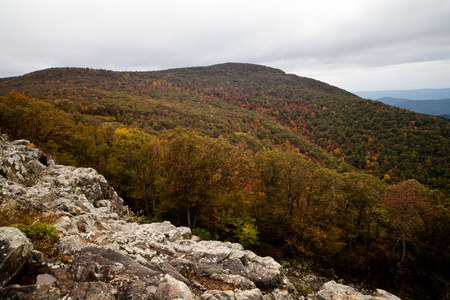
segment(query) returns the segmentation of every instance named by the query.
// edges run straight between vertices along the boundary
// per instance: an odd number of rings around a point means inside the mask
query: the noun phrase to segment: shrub
[[[219,236],[215,233],[207,229],[199,227],[197,227],[192,230],[192,234],[196,236],[197,236],[203,240],[218,240],[219,238]]]
[[[136,213],[131,210],[129,211],[129,215],[132,221],[141,224],[148,224],[154,222],[156,222],[156,220],[150,220],[144,215],[142,210],[137,212]]]
[[[257,246],[259,245],[258,236],[259,232],[255,223],[256,220],[246,216],[241,217],[234,217],[232,220],[232,227],[231,234],[232,232],[231,240],[242,244],[245,248]]]
[[[52,225],[36,221],[29,225],[19,224],[14,224],[10,226],[15,227],[22,231],[30,240],[32,242],[35,249],[42,252],[46,257],[53,255],[54,246],[59,240],[59,236],[56,228]]]

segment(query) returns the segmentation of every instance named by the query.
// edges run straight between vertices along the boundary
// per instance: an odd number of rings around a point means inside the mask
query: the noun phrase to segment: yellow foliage
[[[115,135],[117,140],[119,141],[124,140],[128,140],[130,139],[132,135],[130,131],[126,128],[119,128],[115,130]]]

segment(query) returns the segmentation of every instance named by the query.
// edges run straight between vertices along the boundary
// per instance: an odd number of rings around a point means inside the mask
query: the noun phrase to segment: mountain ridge
[[[389,97],[378,98],[377,100],[386,104],[391,105],[402,108],[408,109],[415,112],[421,113],[438,116],[444,116],[450,114],[450,99],[422,100],[403,99],[399,98]]]
[[[424,89],[402,90],[391,90],[369,91],[359,91],[353,92],[357,95],[363,98],[366,98],[374,100],[385,97],[404,98],[412,100],[432,100],[445,99],[450,98],[450,88],[444,88],[440,89]]]
[[[159,119],[159,128],[172,129],[178,126],[186,126],[186,122],[182,120],[187,118],[189,126],[199,129],[208,135],[217,136],[226,132],[233,132],[235,125],[252,127],[247,136],[265,141],[263,146],[280,145],[284,139],[300,148],[302,152],[319,160],[326,160],[330,164],[341,165],[343,160],[356,168],[374,172],[380,179],[387,175],[392,179],[411,178],[402,170],[391,167],[387,159],[379,156],[390,155],[386,150],[386,145],[404,143],[399,139],[398,132],[403,134],[412,129],[406,124],[414,122],[436,133],[433,144],[445,146],[449,123],[433,124],[440,121],[390,108],[380,103],[364,100],[349,92],[316,80],[286,73],[277,69],[251,64],[227,63],[206,67],[182,68],[160,71],[138,72],[122,72],[77,68],[56,68],[30,73],[21,77],[0,80],[0,93],[4,95],[12,91],[22,92],[30,96],[45,99],[49,98],[60,105],[71,105],[63,109],[79,110],[74,101],[86,106],[101,106],[109,115],[131,115],[130,122],[137,122],[140,117],[154,124],[157,115],[171,114],[171,118]],[[424,131],[414,130],[410,133],[414,140],[409,142],[407,156],[417,146],[412,143],[424,138],[414,139],[415,135],[421,135]],[[436,185],[424,174],[415,178],[427,184]],[[440,177],[447,176],[442,171],[434,170]],[[263,127],[250,124],[263,121]],[[211,105],[210,112],[205,111],[206,105]],[[418,159],[411,156],[407,160],[411,162]],[[426,154],[421,160],[425,166]],[[323,155],[323,151],[328,152],[331,156]],[[199,118],[202,122],[190,122]],[[416,167],[404,165],[410,170]],[[392,128],[392,121],[397,124]]]

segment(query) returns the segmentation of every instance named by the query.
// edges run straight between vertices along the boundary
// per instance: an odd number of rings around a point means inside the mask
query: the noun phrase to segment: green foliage
[[[15,227],[22,231],[31,241],[35,249],[40,251],[44,253],[44,255],[48,256],[52,254],[54,246],[59,240],[59,236],[55,227],[49,224],[36,221],[29,225],[19,224],[14,224],[10,226]]]
[[[59,257],[58,257],[56,261],[62,263],[67,264],[65,265],[69,265],[71,264],[71,260],[67,257],[65,256],[61,256]]]
[[[152,223],[147,217],[143,215],[143,211],[140,211],[136,213],[131,210],[129,210],[129,215],[132,221],[141,224],[147,224]]]
[[[54,225],[49,225],[51,224],[44,223],[37,221],[36,221],[29,225],[28,226],[21,224],[15,224],[10,226],[15,227],[22,231],[25,235],[31,239],[45,239],[49,241],[50,242],[54,242],[58,240],[58,234]]]
[[[0,206],[0,226],[10,226],[15,227],[22,231],[31,241],[33,243],[34,249],[41,251],[44,255],[48,257],[53,255],[54,245],[59,241],[59,237],[55,227],[49,223],[54,222],[61,215],[48,215],[44,216],[40,214],[31,212],[12,200],[8,199],[2,199]]]
[[[311,294],[313,294],[313,290],[311,286],[308,286],[304,287],[301,285],[297,285],[296,288],[297,291],[300,296],[306,297]]]
[[[222,227],[221,235],[211,229],[199,227],[194,228],[192,231],[193,234],[199,237],[203,240],[223,240],[242,244],[246,248],[254,248],[259,246],[259,242],[258,237],[259,232],[255,224],[256,220],[247,216],[242,216],[238,217],[232,217],[229,224],[228,223]],[[208,224],[210,228],[212,224]]]
[[[192,230],[192,234],[196,236],[197,236],[203,240],[218,240],[220,237],[215,233],[205,228],[197,227]]]
[[[249,248],[257,247],[259,243],[258,238],[258,230],[255,224],[256,220],[245,216],[243,217],[235,217],[232,219],[231,240],[232,241],[242,244],[244,247]]]

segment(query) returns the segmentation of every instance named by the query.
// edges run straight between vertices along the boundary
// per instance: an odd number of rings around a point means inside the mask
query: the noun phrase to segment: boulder
[[[225,291],[220,291],[214,290],[205,292],[200,299],[203,300],[237,300],[235,299],[242,300],[263,300],[264,298],[262,293],[259,289],[255,289],[243,290],[238,289],[233,291],[229,290]]]
[[[28,261],[33,249],[33,245],[19,229],[12,227],[0,227],[0,288],[2,288],[15,278]]]
[[[247,262],[245,267],[251,279],[259,288],[266,289],[273,289],[278,287],[282,285],[283,283],[284,276],[281,272],[281,265],[274,260],[273,258],[269,257],[265,257],[263,258],[258,256],[253,253],[249,253],[247,257]]]
[[[97,281],[108,282],[113,288],[117,290],[119,295],[123,295],[123,298],[129,298],[130,297],[139,299],[139,295],[145,295],[149,296],[149,292],[154,287],[158,287],[165,279],[164,274],[142,265],[129,257],[117,251],[111,249],[95,246],[90,246],[82,249],[80,253],[72,263],[70,270],[76,282],[92,282]]]
[[[23,286],[16,284],[10,285],[3,289],[0,289],[0,299],[19,299],[47,300],[57,300],[62,299],[63,294],[56,284],[32,285],[27,285]],[[71,298],[74,299],[87,299],[85,298]]]
[[[76,284],[70,293],[70,299],[75,300],[93,299],[104,300],[116,300],[117,298],[118,290],[114,288],[111,284],[99,281],[95,282],[83,282]]]
[[[8,180],[13,182],[22,184],[27,187],[33,186],[38,180],[46,168],[38,159],[44,154],[38,149],[32,148],[30,142],[26,140],[18,140],[11,143],[3,141],[1,146],[3,159],[0,164],[0,173]]]
[[[195,300],[196,298],[189,288],[186,284],[182,282],[177,280],[169,275],[165,275],[165,282],[161,283],[158,287],[154,295],[154,300],[169,300],[176,299],[183,300]]]
[[[236,299],[234,291],[229,290],[227,291],[222,291],[212,290],[206,292],[201,296],[201,300],[232,300]]]
[[[378,290],[374,295],[364,295],[357,291],[352,287],[336,283],[335,281],[330,281],[325,283],[317,294],[312,295],[308,295],[307,300],[333,300],[337,299],[346,300],[399,300],[401,299],[389,293],[382,290]]]

